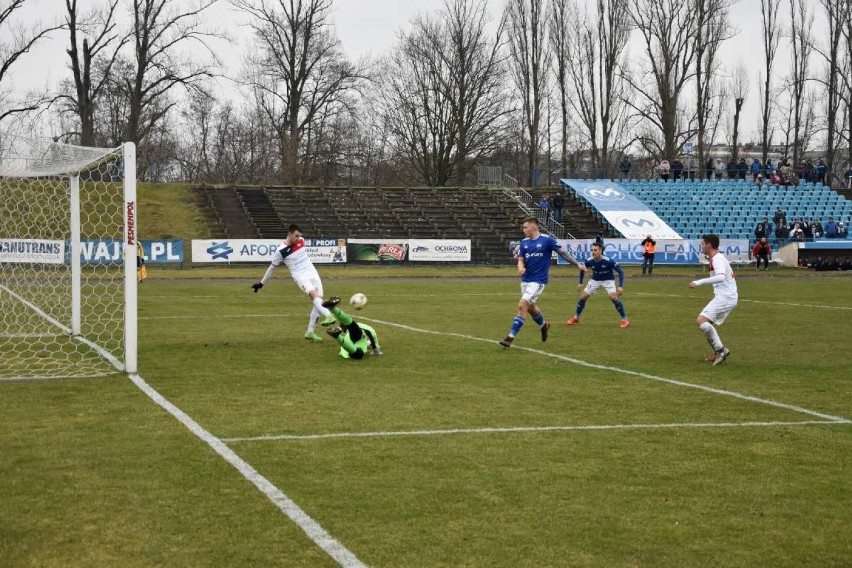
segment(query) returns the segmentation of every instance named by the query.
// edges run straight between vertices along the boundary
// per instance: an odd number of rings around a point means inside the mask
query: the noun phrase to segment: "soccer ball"
[[[355,293],[350,299],[349,303],[354,309],[359,310],[363,308],[367,304],[368,300],[366,295],[362,293]]]

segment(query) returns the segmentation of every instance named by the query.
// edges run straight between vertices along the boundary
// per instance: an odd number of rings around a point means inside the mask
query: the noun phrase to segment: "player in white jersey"
[[[738,291],[734,273],[728,260],[719,251],[720,242],[718,234],[705,234],[702,238],[702,252],[709,258],[711,277],[690,282],[688,287],[693,288],[707,284],[712,284],[714,288],[714,297],[701,312],[696,321],[701,330],[714,350],[714,354],[708,359],[715,366],[725,361],[730,356],[730,351],[723,344],[713,324],[721,325],[736,306],[738,301]]]
[[[309,340],[316,341],[322,341],[321,337],[314,332],[320,316],[327,318],[322,324],[332,323],[336,321],[329,310],[322,306],[323,300],[323,292],[322,283],[319,275],[308,255],[305,246],[305,241],[298,226],[294,224],[289,226],[287,235],[281,247],[274,256],[263,278],[251,286],[256,294],[271,278],[276,268],[283,263],[287,266],[293,279],[301,290],[310,296],[313,305],[307,329],[304,337]]]

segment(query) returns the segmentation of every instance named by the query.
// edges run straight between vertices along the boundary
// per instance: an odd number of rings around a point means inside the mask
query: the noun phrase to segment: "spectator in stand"
[[[852,163],[850,163],[848,168],[844,174],[844,179],[846,180],[847,188],[852,188]]]
[[[790,227],[786,223],[786,219],[782,218],[780,222],[776,223],[775,236],[775,245],[777,248],[781,244],[789,237],[790,231]]]
[[[837,225],[831,216],[825,227],[825,234],[826,238],[837,238]]]
[[[769,180],[772,185],[783,185],[784,181],[780,174],[777,170],[772,170]]]
[[[629,179],[631,173],[632,167],[632,163],[629,156],[625,155],[622,159],[619,166],[622,173],[623,179]]]
[[[825,163],[823,158],[819,158],[818,162],[814,167],[814,182],[824,184],[826,181],[827,166]]]
[[[724,163],[723,163],[721,159],[717,158],[715,162],[714,169],[715,176],[716,180],[722,180],[724,176],[726,171],[726,167]]]
[[[563,210],[565,203],[564,197],[562,192],[557,192],[554,196],[552,202],[554,213],[554,217],[556,221],[562,221],[563,217]]]
[[[671,162],[671,169],[673,180],[676,181],[683,177],[683,172],[684,166],[682,162],[677,158]]]
[[[812,217],[811,221],[811,225],[812,237],[815,239],[822,238],[824,235],[824,231],[820,221]]]
[[[794,180],[795,173],[789,160],[785,160],[780,169],[780,173],[783,181],[785,185],[789,186],[798,184],[798,180]]]
[[[800,242],[804,240],[804,233],[800,223],[797,220],[793,225],[788,236],[792,240]]]
[[[771,247],[765,236],[756,242],[752,250],[752,256],[756,261],[756,270],[760,270],[761,259],[763,260],[765,268],[764,269],[768,271],[768,263],[771,256]]]
[[[671,167],[669,162],[664,159],[659,163],[658,167],[659,175],[662,180],[667,182],[669,178],[670,169]]]
[[[712,158],[708,158],[708,159],[705,165],[704,178],[708,180],[713,179],[714,169],[714,164]]]
[[[550,205],[547,194],[542,196],[538,204],[545,219],[547,218]]]
[[[737,163],[732,156],[727,165],[727,175],[729,180],[735,180],[738,176]]]
[[[841,221],[840,220],[837,224],[837,234],[838,238],[844,238],[844,239],[848,237],[848,226],[846,225]]]
[[[655,256],[655,248],[656,242],[650,234],[642,241],[643,253],[642,275],[646,274],[646,267],[648,275],[652,275]]]
[[[803,217],[801,224],[802,229],[804,238],[810,240],[813,236],[810,221],[805,217]]]
[[[738,173],[738,179],[745,180],[749,170],[748,166],[744,158],[741,158],[737,165]]]
[[[754,182],[754,185],[758,188],[762,188],[766,182],[762,173],[760,174],[759,174]]]
[[[761,175],[762,169],[763,169],[758,158],[754,158],[750,169],[752,174],[753,181],[756,181],[759,175]]]
[[[768,218],[764,217],[764,219],[756,225],[754,232],[755,237],[758,241],[763,238],[767,238],[770,234],[770,226],[768,222]]]
[[[766,160],[766,164],[763,168],[763,177],[764,177],[768,178],[772,172],[775,168],[776,167],[772,165],[772,159],[770,158]]]
[[[777,207],[776,211],[773,217],[773,223],[776,227],[783,223],[786,224],[786,214],[782,211],[780,207]]]

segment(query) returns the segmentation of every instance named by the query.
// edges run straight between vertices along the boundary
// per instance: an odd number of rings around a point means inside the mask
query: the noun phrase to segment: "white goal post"
[[[0,381],[104,376],[117,371],[129,373],[137,372],[137,255],[138,213],[136,194],[136,156],[134,143],[126,143],[117,148],[89,148],[0,133]]]

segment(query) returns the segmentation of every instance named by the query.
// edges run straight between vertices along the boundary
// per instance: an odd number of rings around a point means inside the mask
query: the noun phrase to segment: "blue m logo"
[[[633,227],[642,229],[643,228],[658,228],[658,224],[652,220],[641,218],[637,218],[633,219],[629,218],[621,219],[621,224],[626,227],[631,228]]]
[[[605,200],[612,201],[624,199],[625,196],[623,192],[611,187],[601,186],[594,186],[587,188],[584,192],[589,199]]]
[[[212,254],[212,259],[228,259],[229,255],[234,252],[232,248],[226,240],[226,242],[218,243],[214,241],[212,246],[207,249],[208,254]]]

